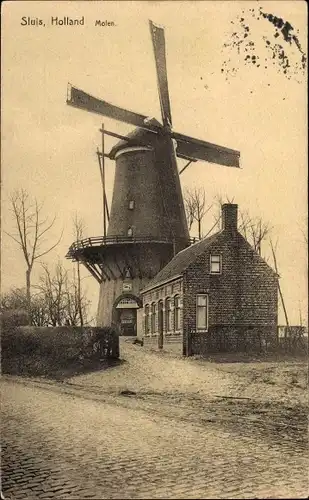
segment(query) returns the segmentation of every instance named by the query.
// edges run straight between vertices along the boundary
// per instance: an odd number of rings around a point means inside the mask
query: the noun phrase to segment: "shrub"
[[[10,328],[16,326],[20,326],[27,325],[28,323],[28,316],[26,311],[22,309],[11,309],[7,310],[1,311],[1,327],[4,329]]]
[[[71,363],[79,363],[84,360],[114,358],[118,358],[119,354],[119,339],[114,330],[109,327],[102,328],[92,327],[58,327],[6,326],[2,331],[2,366],[5,370],[9,361],[14,359],[18,361],[19,371],[26,373],[44,374],[49,371],[60,367],[64,367]]]

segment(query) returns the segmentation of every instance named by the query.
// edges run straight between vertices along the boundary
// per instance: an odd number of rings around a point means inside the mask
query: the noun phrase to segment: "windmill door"
[[[135,300],[132,298],[125,298],[120,301],[116,307],[117,313],[117,320],[118,326],[122,336],[135,336],[137,333],[137,310],[139,307]]]
[[[121,311],[120,324],[121,330],[121,334],[125,336],[132,336],[136,335],[136,322],[137,318],[136,309],[127,309]]]

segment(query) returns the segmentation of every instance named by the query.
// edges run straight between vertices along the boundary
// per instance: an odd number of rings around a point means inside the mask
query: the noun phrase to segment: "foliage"
[[[32,297],[30,308],[30,316],[27,307],[27,295],[25,289],[16,288],[9,291],[1,296],[0,307],[2,319],[6,324],[21,325],[29,324],[29,315],[30,317],[30,324],[36,326],[47,326],[49,323],[46,309],[43,298],[39,294]]]
[[[114,358],[119,358],[119,339],[115,331],[110,327],[101,328],[93,327],[32,327],[28,326],[20,327],[3,327],[2,336],[2,368],[4,372],[35,375],[51,373],[62,367],[66,367],[70,364],[83,363],[84,360],[96,360]]]

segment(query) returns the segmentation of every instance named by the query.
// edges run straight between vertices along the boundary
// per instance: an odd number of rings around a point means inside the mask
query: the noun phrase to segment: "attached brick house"
[[[237,230],[237,204],[225,204],[222,208],[222,230],[215,234],[196,243],[180,252],[156,275],[142,292],[144,319],[144,344],[156,344],[160,347],[169,343],[178,342],[182,349],[183,354],[188,355],[220,351],[232,351],[259,350],[269,343],[277,341],[278,275],[257,253]]]

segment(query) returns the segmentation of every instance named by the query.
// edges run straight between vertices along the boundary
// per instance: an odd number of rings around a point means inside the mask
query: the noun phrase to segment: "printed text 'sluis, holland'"
[[[72,18],[68,16],[61,17],[55,16],[50,17],[50,26],[85,26],[85,17],[83,16],[80,18]],[[47,26],[44,20],[37,17],[23,16],[20,24],[23,26]],[[101,20],[96,19],[93,24],[96,26],[115,26],[115,23],[113,21]]]

